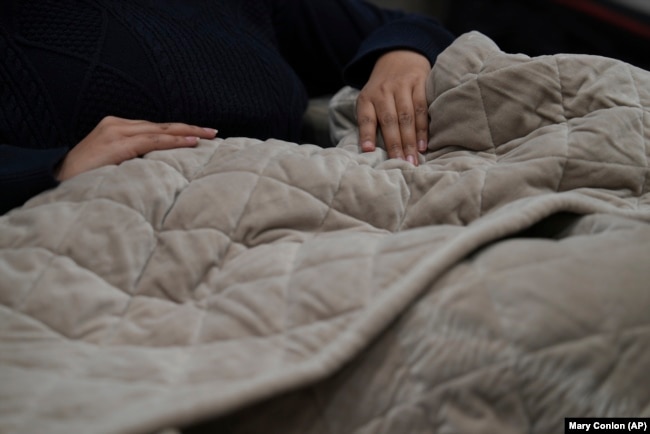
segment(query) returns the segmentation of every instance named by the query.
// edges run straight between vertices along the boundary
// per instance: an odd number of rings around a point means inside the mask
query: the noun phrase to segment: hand
[[[216,136],[217,131],[213,129],[202,128],[180,123],[155,123],[138,120],[131,120],[108,116],[103,119],[79,144],[70,150],[55,172],[55,176],[60,182],[84,172],[107,165],[116,164],[141,156],[151,151],[196,146],[200,138],[211,139]]]
[[[416,52],[404,50],[387,52],[378,59],[367,83],[361,91],[357,101],[357,118],[359,125],[359,140],[363,152],[375,151],[377,127],[380,127],[389,158],[405,159],[415,165],[418,165],[418,152],[426,152],[428,139],[428,109],[425,90],[426,80],[431,70],[431,65],[427,58]]]

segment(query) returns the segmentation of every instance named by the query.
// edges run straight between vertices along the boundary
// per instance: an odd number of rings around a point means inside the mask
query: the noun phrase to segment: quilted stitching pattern
[[[606,213],[648,221],[650,217],[648,186],[648,117],[650,78],[646,72],[606,59],[572,56],[531,59],[503,54],[485,37],[470,33],[442,54],[430,78],[431,151],[418,169],[400,161],[386,161],[382,150],[368,156],[346,151],[355,137],[344,138],[338,150],[240,138],[203,142],[198,149],[151,153],[145,158],[79,176],[0,219],[0,363],[1,401],[11,403],[0,413],[0,429],[9,432],[82,432],[92,424],[101,432],[137,432],[229,411],[260,399],[322,379],[356,356],[360,367],[348,384],[356,388],[375,368],[379,378],[401,378],[424,395],[412,394],[414,403],[455,375],[439,379],[433,366],[470,376],[492,371],[483,381],[494,386],[503,375],[517,383],[517,392],[503,404],[520,407],[523,420],[541,420],[528,414],[536,399],[554,397],[530,386],[540,378],[526,364],[526,351],[538,351],[534,344],[517,353],[533,329],[519,338],[504,331],[512,320],[507,301],[488,300],[501,294],[485,288],[505,274],[479,273],[484,284],[449,281],[473,250],[517,232],[556,212]],[[385,422],[385,432],[408,432],[409,420],[421,419],[436,426],[463,426],[462,415],[472,415],[486,404],[465,399],[468,390],[426,401],[439,415],[425,417],[371,392],[367,411],[340,422],[372,432]],[[393,338],[403,350],[387,367],[361,351],[402,312],[407,316],[380,341]],[[444,303],[429,302],[406,309],[421,294],[434,299],[439,292],[462,301],[474,284],[491,297],[474,301],[467,295],[468,313],[444,320]],[[461,345],[459,356],[421,362],[417,340],[435,336],[438,324],[451,334],[432,343],[434,350],[447,351],[457,335],[473,341],[477,347]],[[316,392],[333,407],[351,408],[326,387]],[[539,261],[538,255],[521,253],[528,261],[503,267],[513,273]],[[492,342],[489,328],[475,335],[484,318],[501,337]],[[443,317],[442,323],[427,318],[427,311]],[[496,312],[481,312],[485,300]],[[349,380],[344,373],[331,384]],[[648,247],[639,247],[634,253],[648,253]],[[649,276],[642,268],[634,276]]]
[[[311,387],[264,403],[189,432],[263,432],[268,425],[284,433],[308,433],[341,432],[355,433],[446,432],[471,433],[479,432],[538,433],[561,432],[566,415],[603,416],[646,415],[650,395],[644,373],[650,360],[647,283],[630,276],[647,276],[645,262],[634,258],[647,257],[650,234],[646,225],[597,214],[578,221],[563,240],[514,239],[493,245],[465,259],[448,272],[364,353],[336,375]],[[601,246],[608,245],[609,255],[600,254]],[[568,273],[578,277],[570,281],[565,278]],[[541,292],[537,282],[545,282]]]

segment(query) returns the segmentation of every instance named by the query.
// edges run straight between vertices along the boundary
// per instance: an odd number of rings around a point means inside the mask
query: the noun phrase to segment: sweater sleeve
[[[361,0],[283,0],[275,2],[274,23],[281,52],[301,78],[311,96],[334,92],[345,84],[360,88],[365,84],[378,57],[385,52],[397,49],[409,49],[425,55],[433,65],[437,57],[454,39],[453,35],[435,20],[427,16],[380,8]]]
[[[67,148],[37,149],[22,148],[8,145],[0,145],[0,160],[2,164],[0,168],[0,216],[14,208],[20,206],[28,199],[46,190],[57,186],[58,182],[54,176],[54,169],[67,152]]]

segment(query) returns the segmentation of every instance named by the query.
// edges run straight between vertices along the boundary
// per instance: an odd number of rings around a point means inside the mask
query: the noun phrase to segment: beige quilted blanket
[[[486,37],[474,32],[463,36],[441,55],[428,81],[431,122],[430,151],[417,169],[402,161],[386,160],[383,150],[360,156],[351,134],[332,150],[283,142],[234,138],[202,142],[199,148],[152,153],[141,159],[81,175],[0,218],[0,433],[144,433],[174,427],[192,432],[372,433],[560,433],[565,416],[650,416],[650,176],[650,73],[606,58],[569,55],[535,58],[503,53]]]

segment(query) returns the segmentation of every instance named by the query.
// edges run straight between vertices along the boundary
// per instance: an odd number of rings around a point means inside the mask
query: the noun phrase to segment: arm
[[[335,92],[345,83],[362,89],[357,105],[357,113],[360,125],[360,141],[363,151],[375,150],[377,126],[381,129],[390,158],[404,158],[417,164],[417,152],[426,150],[428,122],[424,83],[438,54],[452,42],[453,36],[437,22],[425,16],[381,9],[363,1],[343,0],[286,0],[276,2],[276,27],[281,50],[303,81],[311,95]]]
[[[0,216],[11,209],[21,205],[29,198],[45,190],[55,187],[58,183],[54,175],[55,166],[60,162],[67,152],[67,148],[41,149],[30,149],[7,145],[0,145],[0,184]]]
[[[141,156],[151,151],[196,146],[200,138],[213,139],[216,135],[216,130],[179,123],[155,123],[137,120],[129,120],[110,116],[105,118],[77,145],[69,151],[65,148],[41,149],[30,149],[0,144],[0,215],[22,204],[31,197],[55,186],[60,182],[87,171],[107,165],[116,164]]]

